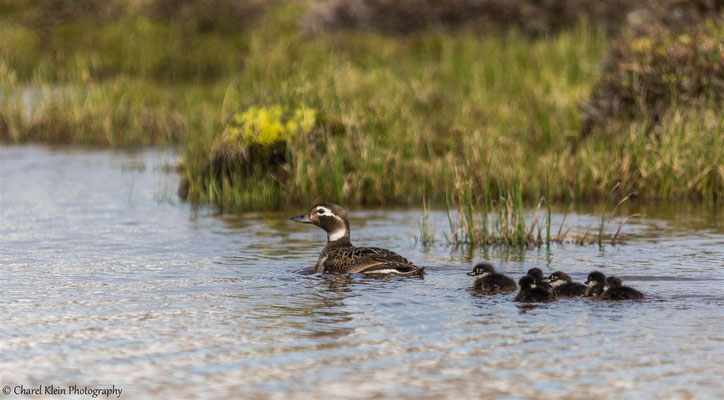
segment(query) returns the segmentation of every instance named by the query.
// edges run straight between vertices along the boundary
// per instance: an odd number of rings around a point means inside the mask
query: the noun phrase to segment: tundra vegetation
[[[505,217],[512,230],[498,237],[537,242],[552,235],[522,220],[521,207],[563,201],[618,201],[629,196],[647,199],[690,199],[719,202],[724,194],[724,0],[611,1],[457,1],[441,4],[431,0],[364,1],[340,0],[326,2],[226,0],[191,1],[147,0],[124,1],[0,0],[0,140],[9,143],[33,142],[107,147],[172,146],[181,153],[179,194],[186,200],[233,210],[274,208],[326,199],[349,205],[419,205],[424,199],[459,211],[455,228],[461,242],[488,240],[494,225],[471,226],[465,212]]]

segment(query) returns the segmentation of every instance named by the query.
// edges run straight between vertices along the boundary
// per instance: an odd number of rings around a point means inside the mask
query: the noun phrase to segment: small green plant
[[[604,241],[612,245],[618,244],[621,230],[626,223],[638,214],[633,214],[620,221],[615,233],[607,235],[609,223],[616,218],[622,204],[627,200],[628,196],[618,203],[608,217],[608,223],[606,223],[606,214],[602,215],[597,241],[587,230],[584,234],[575,234],[576,226],[570,226],[563,230],[569,213],[564,214],[557,233],[551,237],[550,233],[552,206],[544,198],[540,199],[537,206],[531,210],[527,217],[524,211],[519,188],[512,188],[505,197],[501,197],[494,201],[485,198],[477,199],[466,188],[459,188],[446,202],[446,210],[450,231],[446,236],[447,244],[455,246],[479,246],[483,247],[496,246],[534,248],[553,243],[562,244],[590,245],[597,242],[602,249]],[[541,210],[544,200],[546,204],[545,221],[541,221]],[[545,240],[542,233],[544,225],[546,231]]]
[[[418,221],[419,235],[419,241],[423,247],[428,247],[435,243],[435,239],[434,228],[431,224],[429,214],[428,202],[423,198],[423,214],[420,221]]]

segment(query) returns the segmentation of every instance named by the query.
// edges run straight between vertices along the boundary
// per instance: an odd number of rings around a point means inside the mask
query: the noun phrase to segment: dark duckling
[[[418,275],[422,276],[424,268],[418,267],[407,259],[392,251],[385,249],[373,247],[356,247],[351,244],[350,237],[350,229],[347,211],[339,205],[328,203],[319,203],[313,207],[305,214],[298,215],[291,218],[294,222],[313,224],[326,231],[328,240],[321,252],[315,268],[315,272],[336,273],[392,274]]]
[[[605,285],[606,279],[605,275],[598,271],[594,271],[589,274],[585,283],[587,287],[584,296],[587,297],[600,297],[603,291]]]
[[[548,290],[552,290],[552,286],[548,283],[544,277],[542,270],[538,268],[532,268],[528,270],[527,275],[533,277],[537,287],[542,287]]]
[[[490,292],[506,292],[515,291],[517,288],[516,283],[510,278],[502,274],[496,272],[494,266],[488,263],[479,263],[474,267],[473,271],[468,273],[468,275],[476,277],[476,280],[474,284],[474,289]]]
[[[582,296],[585,294],[587,287],[582,284],[572,282],[570,276],[558,270],[549,276],[548,281],[553,288],[553,292],[556,297],[577,297]]]
[[[554,300],[554,296],[552,292],[544,288],[537,286],[534,277],[527,275],[520,279],[519,284],[521,288],[514,301],[519,302],[545,302]]]
[[[624,286],[619,278],[613,276],[607,278],[601,298],[603,300],[620,300],[639,299],[643,299],[644,295],[640,292],[630,287]]]

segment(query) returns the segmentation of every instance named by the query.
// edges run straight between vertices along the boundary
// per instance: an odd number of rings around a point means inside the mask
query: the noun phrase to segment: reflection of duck
[[[624,286],[619,278],[613,276],[607,278],[601,298],[603,300],[618,300],[639,299],[643,299],[644,295],[640,292],[630,287]]]
[[[488,263],[479,263],[474,267],[473,271],[468,273],[469,276],[475,276],[476,280],[474,284],[474,289],[491,292],[506,292],[515,291],[517,287],[514,281],[510,278],[502,274],[496,272],[493,266]]]
[[[585,283],[587,286],[584,296],[589,297],[600,297],[603,291],[606,279],[604,274],[598,271],[594,271],[589,274]]]
[[[538,268],[532,268],[527,271],[527,275],[533,277],[537,287],[542,287],[548,290],[552,290],[551,286],[545,279],[542,270]]]
[[[535,280],[532,276],[526,275],[519,280],[520,290],[514,301],[521,302],[541,302],[555,300],[552,292],[542,287],[537,287]]]
[[[554,295],[557,297],[572,297],[583,296],[586,290],[586,286],[582,284],[572,282],[570,276],[558,270],[549,276],[548,281],[552,286]]]
[[[291,218],[295,222],[314,224],[327,232],[328,240],[321,253],[315,268],[315,272],[340,273],[393,274],[413,274],[422,275],[424,269],[416,266],[405,258],[389,250],[372,247],[356,247],[351,244],[348,215],[345,209],[335,204],[329,203],[319,203],[313,207],[305,214],[298,215]]]

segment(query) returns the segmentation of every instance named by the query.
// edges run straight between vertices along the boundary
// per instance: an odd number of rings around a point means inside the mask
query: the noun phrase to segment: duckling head
[[[557,271],[552,274],[549,277],[547,281],[549,282],[551,286],[556,287],[563,285],[567,283],[569,283],[573,280],[566,273],[559,271]]]
[[[538,268],[532,268],[528,270],[527,275],[532,277],[537,281],[542,281],[544,278],[542,270]]]
[[[474,268],[472,272],[467,273],[468,276],[474,276],[477,278],[481,278],[491,274],[495,273],[495,270],[492,264],[484,262],[482,263],[478,263]]]
[[[332,203],[319,203],[314,206],[306,213],[291,217],[292,221],[316,225],[327,232],[328,238],[328,242],[344,239],[349,240],[349,228],[348,215],[346,210],[340,206]]]
[[[622,287],[622,283],[621,279],[614,276],[613,276],[606,278],[606,279],[604,287],[604,291],[613,288],[617,288]]]
[[[594,271],[590,273],[589,274],[585,283],[586,285],[590,287],[600,283],[604,283],[606,282],[606,278],[604,274],[598,271]]]
[[[527,275],[522,277],[519,281],[519,285],[522,291],[523,290],[528,290],[532,289],[536,287],[536,282],[535,278],[529,275]]]

